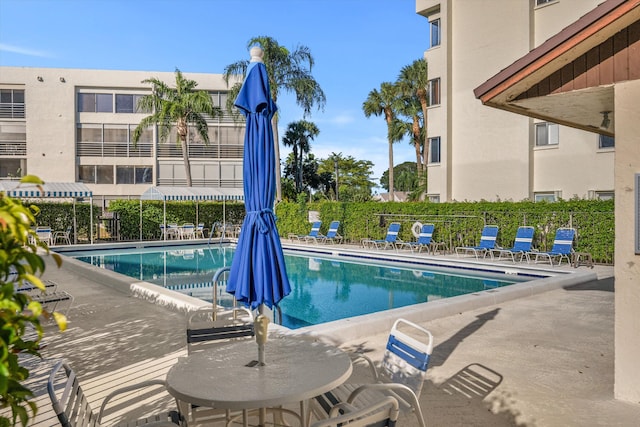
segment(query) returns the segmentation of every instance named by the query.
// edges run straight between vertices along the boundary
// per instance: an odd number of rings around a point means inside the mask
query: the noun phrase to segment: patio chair
[[[56,244],[60,242],[65,243],[68,245],[72,244],[71,243],[71,234],[73,231],[73,226],[69,226],[63,231],[57,231],[53,234],[53,238],[52,239],[54,244]]]
[[[45,226],[38,226],[35,230],[36,235],[39,241],[46,243],[48,245],[52,245],[53,243],[53,236],[52,232],[51,227]]]
[[[321,243],[338,243],[342,242],[343,238],[338,232],[338,231],[340,225],[340,221],[331,221],[328,232],[325,236],[320,235],[315,239]]]
[[[193,312],[188,316],[187,323],[187,350],[188,354],[233,340],[251,338],[255,336],[253,318],[252,312],[243,307],[236,307],[227,310],[210,307],[203,307]]]
[[[296,240],[300,242],[306,242],[307,238],[315,238],[319,236],[320,234],[320,229],[322,222],[323,221],[315,221],[312,225],[310,233],[306,235],[298,235],[291,233],[287,236],[291,240]]]
[[[398,400],[400,411],[407,413],[413,412],[417,419],[419,426],[425,427],[426,425],[419,402],[420,396],[433,346],[433,337],[429,331],[405,319],[397,319],[392,326],[382,361],[377,368],[375,363],[367,356],[359,353],[354,356],[354,360],[361,358],[367,362],[373,377],[373,382],[369,384],[357,384],[345,383],[330,391],[314,398],[311,405],[311,410],[317,419],[323,419],[330,415],[330,408],[337,403],[344,402],[357,406],[363,406],[372,401],[376,401],[385,396],[390,396]]]
[[[528,226],[521,226],[517,229],[514,244],[511,248],[497,248],[492,250],[494,257],[497,253],[499,261],[503,256],[510,256],[514,264],[516,256],[519,256],[519,261],[527,259],[527,254],[531,249],[535,230],[534,227]]]
[[[203,307],[191,313],[187,320],[187,351],[189,355],[197,351],[207,350],[231,341],[247,339],[253,339],[255,332],[252,312],[243,307],[236,307],[226,310],[215,307]],[[191,404],[182,403],[183,410],[189,410],[188,423],[209,423],[224,420],[228,422],[239,415],[230,411]]]
[[[169,239],[180,239],[181,234],[180,231],[179,227],[177,223],[169,223],[171,224],[167,224],[166,233],[166,238]]]
[[[98,413],[94,413],[75,373],[65,360],[60,360],[55,364],[48,378],[47,389],[55,413],[62,427],[91,426],[98,427],[102,425],[102,419],[107,413],[107,408],[111,400],[115,401],[113,405],[122,408],[137,407],[140,400],[140,393],[132,393],[138,390],[146,389],[150,393],[157,393],[165,390],[165,382],[161,380],[150,380],[136,384],[116,389],[105,397]],[[173,427],[183,425],[178,411],[168,411],[164,413],[155,414],[130,422],[117,424],[123,426]]]
[[[199,223],[196,228],[194,232],[194,237],[197,238],[205,238],[205,232],[204,223]]]
[[[64,311],[65,316],[68,313],[74,301],[74,296],[65,291],[57,289],[57,283],[50,280],[44,280],[45,290],[43,291],[35,286],[31,283],[26,281],[15,291],[27,294],[32,300],[40,303],[44,309],[50,312],[56,311],[60,303],[67,303],[66,309]]]
[[[480,243],[478,246],[456,247],[455,251],[458,257],[461,253],[466,254],[472,253],[478,260],[480,254],[484,258],[488,254],[492,257],[493,255],[491,251],[495,248],[496,240],[499,228],[498,226],[492,225],[487,225],[483,227],[481,235]]]
[[[423,224],[420,229],[418,237],[415,242],[404,242],[399,245],[400,248],[405,248],[410,249],[412,253],[417,249],[419,253],[425,248],[427,253],[431,252],[433,255],[439,247],[445,244],[442,242],[434,242],[432,239],[433,233],[435,228],[434,224]]]
[[[576,231],[572,228],[558,228],[555,237],[551,251],[543,252],[532,250],[527,253],[528,260],[534,259],[534,263],[543,262],[548,261],[552,266],[554,265],[553,261],[557,258],[559,266],[561,263],[563,258],[566,258],[567,262],[571,265],[571,257],[573,253],[573,241]],[[541,257],[543,261],[539,261]]]
[[[179,228],[180,232],[180,238],[183,239],[195,239],[195,225],[192,223],[185,223]]]
[[[402,242],[398,239],[398,233],[399,233],[401,224],[398,222],[393,222],[389,225],[385,239],[381,239],[377,240],[373,239],[363,239],[361,243],[363,247],[367,248],[386,249],[390,247],[396,249],[397,249],[397,245]]]
[[[354,406],[349,403],[338,403],[330,409],[329,418],[314,422],[310,427],[339,427],[343,426],[360,427],[372,426],[381,427],[392,427],[396,425],[397,420],[399,413],[399,405],[397,400],[390,396],[386,396],[378,401],[359,408]]]

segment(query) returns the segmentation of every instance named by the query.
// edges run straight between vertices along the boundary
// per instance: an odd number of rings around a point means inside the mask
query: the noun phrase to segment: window
[[[429,157],[428,164],[438,163],[442,162],[441,161],[441,142],[440,137],[434,137],[428,139],[429,143]]]
[[[116,166],[116,184],[148,184],[152,183],[152,167],[148,166]]]
[[[534,194],[534,201],[537,202],[544,202],[542,201],[550,202],[554,202],[558,200],[559,196],[558,197],[558,192],[540,192]]]
[[[599,135],[599,149],[614,148],[615,146],[615,140],[613,137],[605,135]]]
[[[536,0],[536,6],[540,6],[545,4],[550,3],[557,1],[558,0]]]
[[[614,199],[614,191],[595,191],[594,194],[594,198],[598,200],[610,200]]]
[[[0,89],[0,118],[25,118],[24,90],[8,89]]]
[[[433,203],[440,203],[440,195],[428,195],[428,200]]]
[[[116,94],[115,103],[116,113],[149,113],[143,109],[139,107],[139,102],[143,95],[125,94]]]
[[[78,112],[104,112],[113,113],[113,94],[78,93]]]
[[[429,106],[438,105],[440,104],[440,78],[429,80],[427,84],[428,96],[429,97],[428,102]]]
[[[557,124],[544,122],[535,124],[536,138],[536,146],[559,145],[559,127]]]
[[[83,183],[96,184],[113,184],[114,180],[113,165],[81,165],[78,169],[78,175],[79,181]]]
[[[440,19],[435,19],[437,20],[432,21],[429,23],[430,27],[430,48],[434,47],[439,46],[441,42],[441,38]]]
[[[104,112],[113,113],[113,98],[112,94],[96,94],[96,112]]]
[[[25,170],[25,165],[26,159],[9,159],[3,158],[0,162],[0,178],[17,178],[26,175]]]

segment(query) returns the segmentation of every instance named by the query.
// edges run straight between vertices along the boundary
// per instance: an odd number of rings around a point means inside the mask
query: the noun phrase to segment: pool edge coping
[[[450,316],[464,312],[550,291],[598,279],[595,271],[563,270],[527,267],[550,274],[550,276],[508,286],[387,310],[295,329],[291,329],[272,323],[270,329],[285,333],[300,335],[307,335],[338,345],[361,337],[389,330],[398,316],[417,323]],[[187,312],[209,305],[211,303],[144,281],[133,281],[130,277],[83,262],[62,254],[64,258],[64,263],[75,272],[84,275],[91,275],[91,280],[154,304],[158,304],[174,311]],[[480,269],[484,267],[495,270],[496,265],[505,268],[504,264],[484,264],[478,260],[425,257],[429,259],[474,265]],[[336,248],[336,251],[352,253],[357,251],[353,249]],[[410,264],[419,258],[408,257]],[[526,268],[526,266],[514,266],[514,268]],[[367,258],[371,259],[371,253],[367,253]],[[402,254],[404,258],[410,254]],[[102,274],[92,274],[98,271]],[[444,263],[438,265],[449,266]]]

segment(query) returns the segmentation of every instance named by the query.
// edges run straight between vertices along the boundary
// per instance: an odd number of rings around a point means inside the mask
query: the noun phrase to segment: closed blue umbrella
[[[275,155],[273,134],[271,120],[277,109],[271,97],[266,67],[262,62],[262,50],[255,47],[251,49],[251,60],[244,83],[235,102],[235,106],[239,108],[246,118],[246,129],[244,145],[243,174],[244,196],[246,214],[231,267],[227,288],[228,292],[234,294],[237,300],[254,309],[259,308],[261,313],[263,305],[273,309],[291,290],[287,275],[281,243],[276,227],[273,206],[275,195],[275,171]]]

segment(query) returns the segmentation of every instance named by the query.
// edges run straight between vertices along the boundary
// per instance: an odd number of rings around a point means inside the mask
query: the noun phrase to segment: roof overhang
[[[599,64],[600,58],[590,61],[589,53],[598,52],[599,47],[607,43],[618,43],[614,37],[633,26],[633,31],[628,32],[633,48],[629,54],[637,57],[638,52],[633,49],[640,45],[637,41],[640,18],[640,0],[607,0],[553,37],[491,78],[474,90],[474,94],[483,104],[504,110],[589,131],[613,136],[614,104],[613,88],[616,76],[609,82],[602,76],[591,77],[587,74],[594,62]],[[600,127],[604,117],[603,112],[609,112],[610,125],[606,128]],[[639,64],[630,60],[628,66],[638,72]]]

